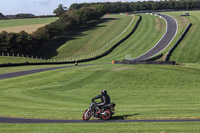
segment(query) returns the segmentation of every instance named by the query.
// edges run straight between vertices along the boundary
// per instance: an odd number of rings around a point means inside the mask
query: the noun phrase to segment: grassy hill
[[[129,33],[131,29],[134,25],[133,25],[122,35],[114,41],[111,40],[116,36],[121,34],[124,29],[128,26],[132,18],[131,16],[117,15],[109,15],[110,19],[105,19],[101,22],[93,25],[90,29],[85,29],[85,31],[81,31],[79,35],[71,37],[66,40],[61,40],[61,42],[55,42],[51,43],[56,47],[52,47],[46,50],[47,52],[43,54],[43,56],[50,57],[54,59],[60,59],[69,57],[69,59],[76,59],[73,57],[79,57],[86,58],[97,55],[103,52],[124,36]],[[147,51],[154,46],[164,33],[165,29],[165,24],[164,20],[160,19],[159,17],[142,14],[143,19],[140,25],[134,34],[117,49],[111,53],[112,54],[96,62],[107,62],[113,60],[120,60],[124,59],[126,54],[130,54],[134,58],[142,54]],[[174,17],[177,21],[179,25],[179,29],[177,35],[169,47],[165,49],[162,53],[166,54],[171,47],[181,35],[190,21],[194,24],[185,38],[181,43],[172,56],[171,60],[174,60],[181,63],[185,62],[190,63],[188,62],[195,63],[195,62],[199,63],[199,57],[198,32],[199,10],[190,12],[191,17],[179,17],[184,12],[176,12],[164,13]],[[100,49],[108,43],[110,44],[103,50]],[[4,62],[6,57],[2,60],[0,56],[0,62]],[[138,17],[136,17],[133,23],[137,21]],[[42,22],[47,21],[46,19]]]
[[[133,22],[132,21],[133,17],[132,16],[118,15],[110,15],[108,16],[104,16],[107,18],[101,18],[103,19],[99,22],[93,23],[87,28],[82,31],[81,30],[79,35],[73,36],[74,37],[68,40],[55,50],[54,48],[51,52],[47,53],[47,55],[52,56],[53,54],[53,59],[59,59],[68,57],[85,56],[89,55],[93,53],[98,54],[100,54],[112,46],[124,36],[128,34],[134,26],[134,22],[135,24],[139,18],[137,16]],[[107,47],[104,46],[107,44],[109,45]],[[105,47],[103,50],[101,47]]]
[[[114,41],[112,41],[115,37],[121,34],[121,33],[129,24],[132,18],[131,16],[122,16],[112,15],[111,18],[115,18],[114,20],[99,24],[97,28],[95,30],[91,30],[84,32],[80,36],[76,36],[75,39],[73,39],[69,41],[57,49],[57,55],[52,58],[63,58],[70,57],[83,56],[88,55],[92,53],[95,53],[95,55],[101,54],[103,52],[122,38],[129,33],[134,26],[134,24],[123,34],[117,39]],[[134,34],[109,55],[102,59],[101,60],[101,61],[105,62],[115,59],[121,60],[124,59],[126,54],[131,54],[133,58],[134,57],[138,56],[146,51],[147,51],[156,44],[159,39],[161,38],[165,31],[165,22],[157,16],[153,16],[144,14],[141,14],[143,19],[142,20],[138,28]],[[101,50],[99,50],[103,47],[109,42],[109,46],[105,48],[107,49]],[[137,22],[138,16],[136,16],[134,22],[135,23]],[[106,27],[105,27],[101,25],[105,25],[106,23]],[[100,60],[96,61],[99,62]]]
[[[38,28],[44,26],[44,25],[52,22],[56,20],[57,19],[59,18],[56,17],[53,17],[49,18],[37,18],[21,19],[14,19],[4,20],[0,20],[0,32],[4,31],[11,32],[19,32],[23,30],[29,33],[33,32],[34,31]]]
[[[142,54],[152,48],[160,39],[163,35],[165,31],[165,21],[157,16],[154,16],[145,14],[141,14],[142,18],[142,20],[139,26],[134,34],[128,39],[124,42],[110,54],[107,56],[103,58],[96,61],[97,62],[110,62],[113,60],[121,60],[125,59],[126,54],[130,54],[132,58],[134,58]]]
[[[51,45],[54,46],[46,50],[47,52],[42,56],[53,56],[53,59],[60,59],[70,57],[70,58],[80,56],[84,58],[87,58],[91,56],[95,56],[100,54],[108,49],[112,46],[118,41],[127,35],[131,31],[138,19],[137,15],[132,23],[132,16],[118,15],[108,15],[109,18],[103,19],[100,23],[96,24],[91,28],[81,32],[80,35],[72,37],[64,44],[62,39],[61,42],[55,42]],[[125,42],[110,55],[100,61],[106,62],[115,59],[124,59],[126,54],[131,54],[133,58],[134,56],[138,56],[152,47],[153,47],[160,38],[164,34],[165,28],[165,24],[164,20],[163,20],[158,17],[142,14],[143,19],[141,23],[135,33]],[[4,62],[2,58],[0,56],[0,62]]]
[[[47,48],[45,53],[41,54],[44,57],[52,57],[53,55],[53,59],[60,59],[68,57],[85,56],[85,58],[88,58],[88,54],[90,56],[95,56],[90,54],[94,53],[99,54],[101,53],[99,52],[103,52],[109,48],[122,38],[129,33],[138,19],[138,17],[135,17],[134,21],[132,22],[133,18],[132,16],[118,15],[109,15],[108,18],[101,19],[103,20],[99,22],[93,22],[90,27],[85,28],[85,29],[76,35],[72,37],[58,41],[52,43],[51,47],[48,50]],[[0,56],[0,62],[6,63],[5,62],[5,58],[7,58],[7,62],[13,63],[13,62],[10,57],[8,58],[6,57],[5,56],[3,60]],[[100,51],[98,50],[104,46],[105,48]],[[106,48],[105,45],[108,43],[109,44]],[[23,60],[19,62],[23,62],[25,60]],[[28,58],[27,61],[29,61]]]

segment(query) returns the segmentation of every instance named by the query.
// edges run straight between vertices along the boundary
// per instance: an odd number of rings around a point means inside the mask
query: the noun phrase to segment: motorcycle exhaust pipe
[[[107,112],[103,112],[103,113],[100,114],[102,115],[107,115],[108,113]]]

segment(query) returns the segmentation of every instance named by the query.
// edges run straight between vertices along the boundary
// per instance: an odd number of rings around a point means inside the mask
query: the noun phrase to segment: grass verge
[[[83,66],[56,70],[29,75],[0,81],[1,86],[0,91],[1,108],[0,112],[1,116],[13,117],[59,119],[81,119],[82,114],[85,109],[88,108],[89,104],[94,96],[99,94],[102,89],[107,89],[113,101],[117,104],[116,109],[116,116],[123,116],[128,115],[128,119],[159,119],[182,118],[199,118],[199,101],[200,99],[198,94],[200,93],[199,86],[200,79],[198,78],[200,73],[199,64],[190,64],[185,66],[163,66],[145,65],[147,66],[140,65],[136,66],[116,65],[103,65]]]
[[[7,133],[14,133],[12,132],[19,133],[24,133],[31,132],[29,133],[35,132],[40,133],[50,133],[48,132],[61,133],[76,132],[86,133],[90,132],[101,133],[102,131],[106,133],[115,132],[138,133],[142,132],[143,133],[178,133],[176,132],[186,133],[190,132],[195,133],[200,133],[199,122],[172,122],[170,123],[109,123],[89,124],[0,124],[0,132]]]

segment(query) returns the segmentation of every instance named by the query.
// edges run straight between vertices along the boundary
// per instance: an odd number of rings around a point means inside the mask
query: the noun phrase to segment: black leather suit
[[[95,99],[97,99],[101,98],[101,102],[96,104],[96,106],[101,108],[102,107],[105,105],[110,103],[110,96],[106,93],[108,92],[105,92],[101,95],[99,95],[92,99],[93,103]]]

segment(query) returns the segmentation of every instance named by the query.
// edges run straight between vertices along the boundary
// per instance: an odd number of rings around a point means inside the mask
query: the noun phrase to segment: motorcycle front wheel
[[[91,117],[91,111],[87,110],[83,113],[83,120],[88,121]]]

